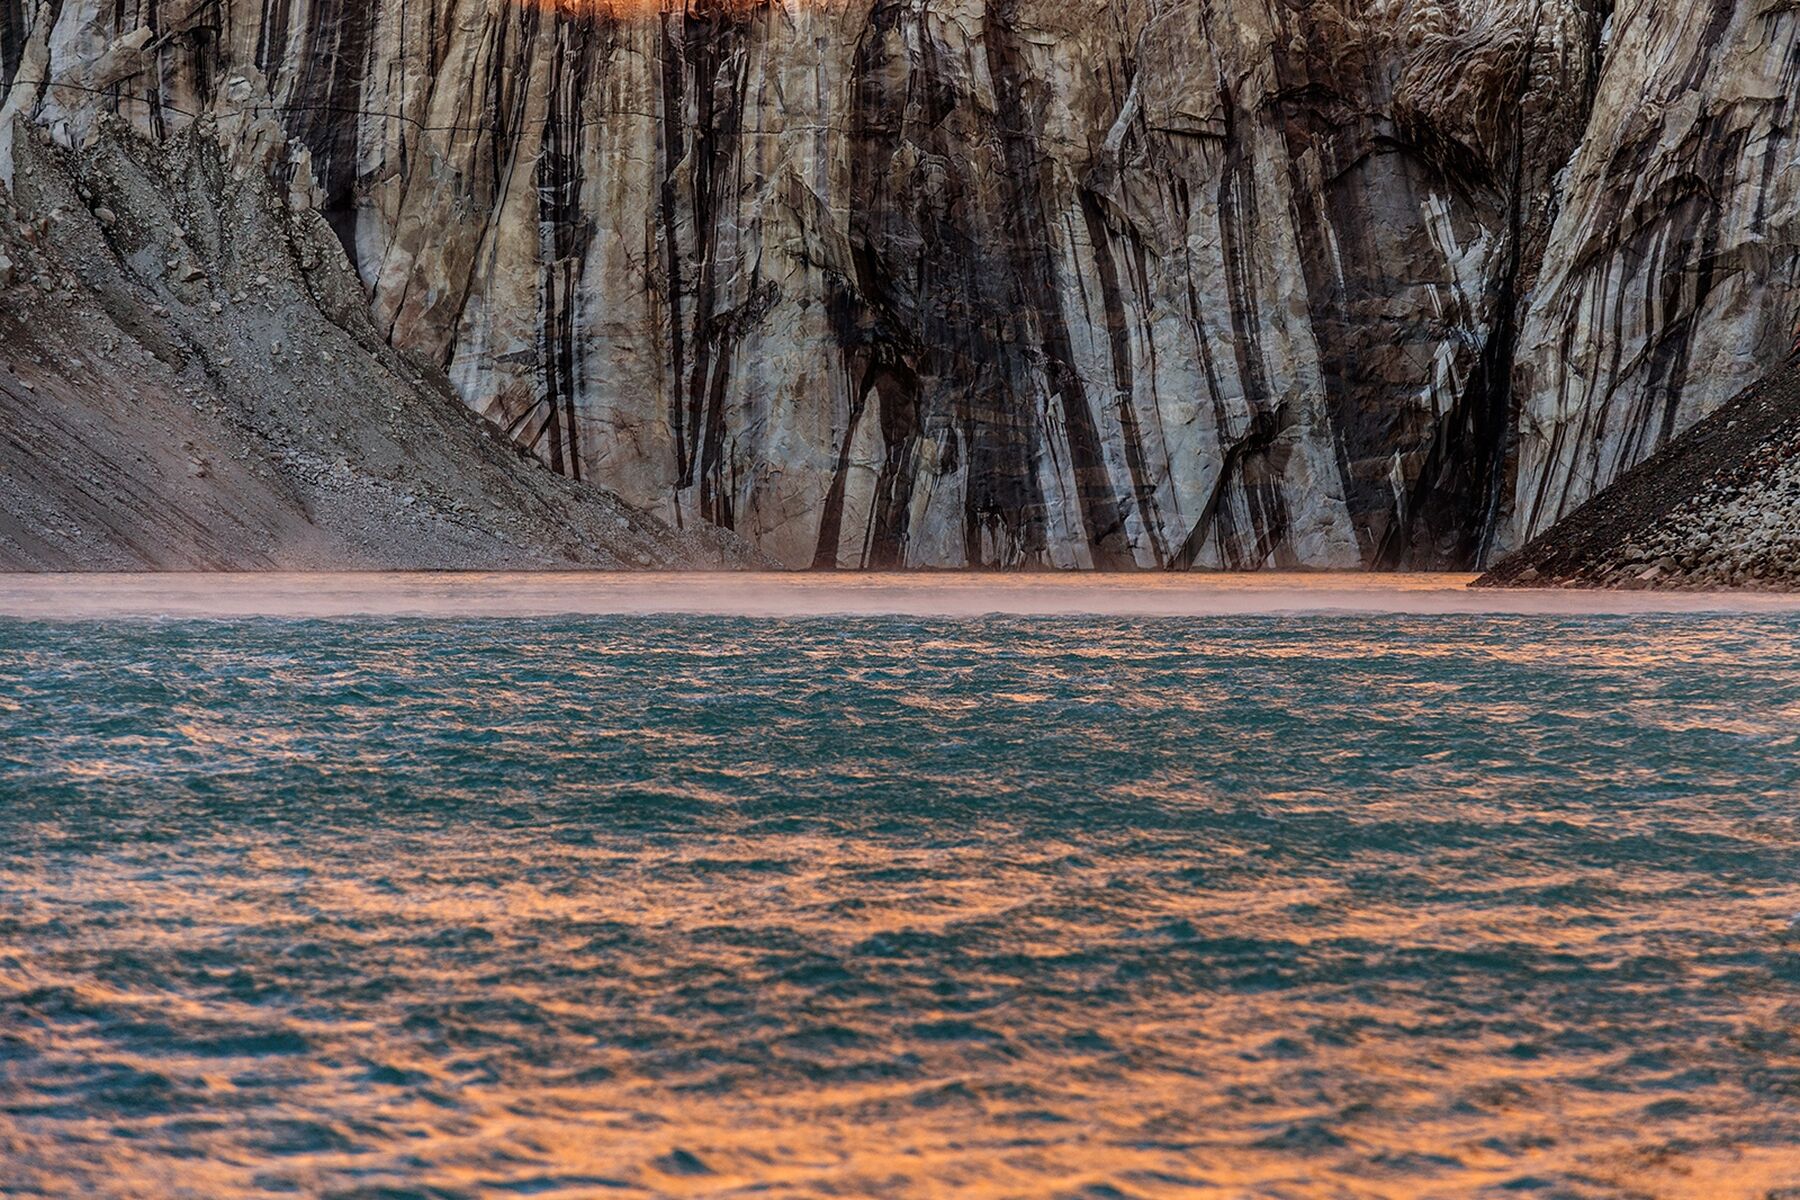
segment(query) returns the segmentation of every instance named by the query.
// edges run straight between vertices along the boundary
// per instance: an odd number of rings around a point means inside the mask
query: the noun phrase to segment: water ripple
[[[857,1196],[1768,1196],[1800,1185],[1800,944],[1783,931],[1800,898],[1800,616],[1363,615],[1271,618],[641,618],[0,622],[0,1194],[25,1196]]]

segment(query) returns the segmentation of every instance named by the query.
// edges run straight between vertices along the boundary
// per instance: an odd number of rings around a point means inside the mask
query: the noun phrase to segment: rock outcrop
[[[1509,545],[1544,532],[1635,464],[1760,379],[1789,353],[1800,302],[1800,5],[1704,2],[1620,4],[1587,136],[1559,189],[1560,214],[1538,282],[1522,317],[1516,387],[1522,402],[1515,509],[1501,537]]]
[[[1657,589],[1800,589],[1800,361],[1791,362],[1706,418],[1478,581],[1482,587]]]
[[[260,171],[232,179],[209,132],[197,127],[158,143],[101,125],[77,152],[41,147],[29,129],[14,142],[14,190],[0,201],[0,570],[517,568],[739,566],[758,563],[756,554],[724,530],[674,531],[591,486],[558,477],[482,426],[431,367],[408,362],[381,339],[336,238],[316,213],[293,214]]]
[[[557,472],[604,486],[681,528],[723,526],[790,566],[1449,567],[1484,561],[1539,532],[1741,388],[1748,359],[1772,360],[1800,293],[1793,103],[1800,11],[1721,0],[981,0],[686,0],[678,6],[531,0],[0,0],[6,105],[67,144],[85,144],[105,113],[161,138],[205,117],[243,171],[266,172],[335,227],[361,279],[381,338],[443,372],[463,400]]]

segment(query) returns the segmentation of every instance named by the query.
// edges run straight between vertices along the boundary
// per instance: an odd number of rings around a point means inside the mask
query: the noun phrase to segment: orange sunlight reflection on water
[[[1198,991],[1139,1012],[1107,1003],[1108,980],[1018,1009],[914,1006],[895,1030],[875,997],[816,1024],[814,983],[767,979],[766,946],[796,941],[843,948],[898,934],[916,939],[1025,913],[1043,901],[1043,875],[971,852],[883,850],[806,837],[636,853],[617,846],[579,854],[488,833],[478,845],[424,838],[391,848],[394,870],[374,882],[277,848],[248,850],[230,890],[89,878],[88,904],[157,916],[137,953],[192,958],[223,937],[286,941],[288,954],[364,963],[367,974],[344,985],[374,995],[402,977],[414,993],[467,997],[430,1022],[287,1020],[282,1035],[306,1041],[321,1066],[283,1077],[288,1118],[273,1118],[290,1181],[309,1191],[364,1165],[342,1129],[404,1127],[433,1187],[475,1195],[538,1178],[508,1179],[495,1165],[522,1154],[555,1165],[542,1190],[608,1187],[608,1194],[694,1196],[730,1193],[1038,1195],[1048,1179],[1074,1194],[1137,1179],[1149,1194],[1192,1190],[1291,1197],[1467,1195],[1517,1179],[1521,1154],[1537,1172],[1660,1197],[1750,1197],[1792,1181],[1793,1156],[1772,1150],[1696,1154],[1717,1136],[1704,1118],[1672,1124],[1691,1150],[1671,1156],[1634,1139],[1643,1100],[1625,1089],[1571,1087],[1572,1064],[1562,1054],[1520,1056],[1508,1032],[1451,1031],[1420,997],[1417,1045],[1364,1035],[1395,1020],[1396,995],[1363,1001],[1301,989],[1229,996]],[[1511,955],[1622,960],[1656,947],[1668,923],[1627,894],[1615,901],[1621,922],[1585,931],[1550,912],[1497,926],[1472,915],[1369,907],[1318,878],[1299,888],[1164,897],[1133,912],[1135,924],[1223,926],[1306,947],[1325,932],[1295,909],[1337,912],[1324,939],[1392,947],[1505,943]],[[679,993],[751,977],[766,980],[755,1002],[782,1037],[856,1045],[869,1072],[807,1082],[733,1065],[734,1051],[662,1012]],[[243,1146],[190,1121],[180,1173],[94,1122],[78,1136],[105,1147],[112,1186],[140,1194],[240,1195]],[[73,1002],[86,1008],[153,1008],[168,1027],[256,1027],[266,1021],[261,998],[196,1000],[91,982],[72,983]],[[87,1049],[144,1076],[181,1080],[228,1106],[246,1067],[211,1052],[137,1057],[94,1043]],[[1011,956],[1053,961],[1120,936],[1119,915],[1030,919]],[[440,947],[393,948],[392,929],[476,930],[481,946],[530,947],[506,980],[471,975]],[[612,959],[596,948],[595,931],[614,927],[707,939],[707,930],[733,932],[698,960]],[[586,1029],[578,1069],[549,1042],[525,1073],[481,1081],[484,1050],[539,1026]],[[1038,849],[1068,860],[1058,890],[1098,890],[1156,864],[1118,856],[1084,867],[1095,846],[1072,842]],[[876,899],[843,884],[846,860],[873,853],[888,874],[957,878],[961,886],[902,887]],[[644,1036],[692,1043],[688,1080],[645,1072],[631,1042]],[[433,880],[485,878],[496,857],[554,872],[554,889],[517,879],[455,884]],[[719,886],[718,869],[754,871],[771,860],[796,867],[764,887]],[[1389,1178],[1359,1189],[1334,1172],[1347,1159],[1387,1163]],[[29,954],[0,976],[7,989],[47,973]],[[1742,910],[1683,913],[1722,931],[1745,920]],[[605,981],[590,995],[558,985],[572,972]],[[1572,872],[1513,884],[1554,888],[1580,879]],[[904,1078],[880,1078],[882,1060],[914,1062]],[[447,1036],[463,1055],[455,1064],[428,1043]],[[964,989],[1006,985],[977,975],[958,981]],[[618,1177],[623,1162],[644,1164],[629,1182]],[[11,1131],[14,1152],[37,1148]],[[1431,1179],[1406,1177],[1432,1162]]]
[[[13,763],[52,748],[0,821],[0,1192],[113,1196],[331,1194],[714,1196],[1234,1196],[1329,1200],[1506,1194],[1756,1200],[1795,1184],[1793,952],[1777,932],[1796,907],[1796,625],[1791,615],[1583,617],[1458,612],[1463,594],[1417,579],[1384,593],[1347,582],[1122,585],[1132,617],[1072,618],[1056,607],[1091,583],[750,581],[806,620],[615,615],[641,582],[573,579],[328,581],[313,600],[340,617],[389,587],[437,618],[476,589],[501,613],[581,601],[603,615],[520,621],[367,620],[0,622],[0,690]],[[206,603],[287,611],[304,581],[207,582]],[[1247,617],[1257,603],[1361,603],[1350,615]],[[825,618],[848,598],[957,615]],[[127,586],[181,612],[200,583],[166,579]],[[1051,604],[1051,617],[968,617],[995,600]],[[703,605],[745,605],[734,581],[708,580]],[[5,583],[0,603],[47,603],[51,592]]]

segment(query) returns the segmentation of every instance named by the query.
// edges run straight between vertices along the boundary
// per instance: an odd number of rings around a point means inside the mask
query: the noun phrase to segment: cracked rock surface
[[[467,0],[0,0],[4,109],[81,146],[110,113],[157,140],[205,119],[237,171],[266,175],[295,207],[317,210],[345,246],[378,338],[440,373],[461,399],[556,473],[601,485],[673,525],[729,529],[787,566],[1468,567],[1528,542],[1744,388],[1785,353],[1800,304],[1800,176],[1793,99],[1800,74],[1800,8],[1722,0],[691,0],[676,5]]]

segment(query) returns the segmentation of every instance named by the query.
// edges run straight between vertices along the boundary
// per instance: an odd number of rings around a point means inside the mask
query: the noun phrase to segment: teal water
[[[1472,1196],[1777,1196],[1800,1180],[1800,789],[1800,615],[1384,615],[1260,617],[647,616],[59,621],[0,618],[0,1193],[9,1196]]]

